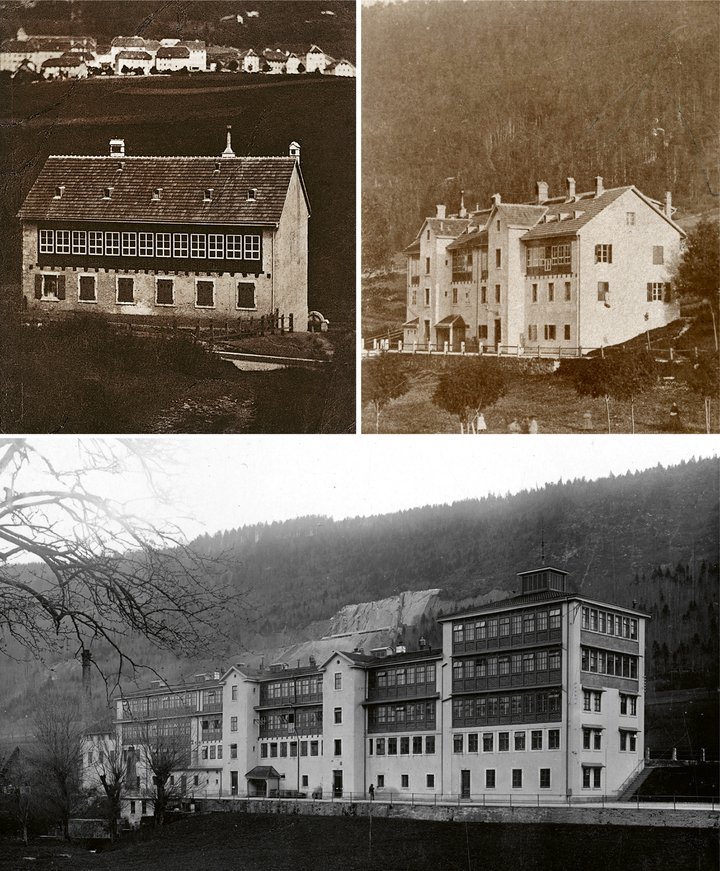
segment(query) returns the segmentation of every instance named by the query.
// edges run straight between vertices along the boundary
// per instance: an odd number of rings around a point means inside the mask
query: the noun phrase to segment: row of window
[[[581,650],[581,669],[585,671],[634,679],[638,679],[638,657],[633,655],[616,653],[583,646]]]
[[[322,709],[298,709],[300,710],[264,714],[259,717],[259,725],[262,732],[272,733],[303,732],[318,733],[322,731],[323,721],[323,714]],[[232,717],[231,720],[231,732],[232,730]]]
[[[602,750],[602,730],[590,727],[584,727],[582,731],[583,739],[583,750]],[[619,729],[619,750],[622,752],[636,752],[637,748],[637,731],[630,729]]]
[[[212,760],[216,759],[221,760],[223,757],[223,745],[211,745],[201,747],[201,758],[204,760]]]
[[[557,339],[557,326],[554,324],[545,324],[543,327],[543,336],[545,341],[552,341]],[[538,339],[538,325],[532,324],[528,324],[528,342],[536,342]],[[571,325],[566,323],[563,327],[563,339],[567,341],[571,339]]]
[[[168,738],[185,740],[190,738],[190,723],[188,719],[175,719],[155,721],[147,723],[131,723],[123,726],[123,741],[133,743],[143,743],[161,738]]]
[[[501,731],[497,733],[492,732],[482,733],[457,734],[453,735],[453,753],[479,753],[481,748],[483,753],[508,752],[511,746],[511,733],[507,731]],[[531,730],[528,743],[526,731],[515,731],[512,736],[512,744],[515,751],[524,751],[528,749],[535,751],[544,750],[544,730]],[[547,731],[546,746],[548,750],[560,750],[560,729],[549,729]]]
[[[452,704],[453,726],[469,726],[482,724],[499,718],[542,717],[558,718],[561,710],[561,694],[559,690],[552,690],[547,692],[526,692],[509,695],[493,696],[485,695],[473,698],[454,698]]]
[[[547,289],[547,302],[555,302],[555,282],[548,282]],[[572,301],[572,291],[571,282],[564,282],[564,301]],[[534,282],[531,286],[531,301],[536,304],[539,300],[538,291],[538,284]]]
[[[218,718],[212,720],[206,719],[201,720],[201,729],[203,732],[208,730],[217,731],[222,731],[222,720]]]
[[[369,739],[368,747],[370,755],[382,756],[387,755],[434,755],[436,751],[436,740],[434,734],[425,736],[405,736]]]
[[[434,789],[435,785],[435,776],[432,772],[425,775],[425,786],[429,789]],[[400,789],[410,789],[410,779],[408,774],[400,774]],[[385,774],[377,774],[376,777],[378,790],[386,787]]]
[[[292,697],[296,698],[305,696],[318,695],[322,693],[322,675],[309,677],[269,682],[261,686],[261,701],[270,700],[274,700]]]
[[[556,670],[561,668],[561,650],[539,650],[521,653],[457,660],[453,661],[453,680],[458,680],[491,677],[511,674],[530,674],[539,671]]]
[[[36,273],[35,298],[45,300],[66,300],[66,276],[46,273]],[[214,279],[208,278],[203,279],[197,278],[195,282],[194,295],[194,304],[196,308],[214,308],[216,304],[215,283]],[[155,290],[154,305],[168,307],[176,306],[175,278],[159,278],[155,279]],[[135,277],[116,276],[115,304],[130,305],[137,303]],[[241,281],[236,284],[236,308],[253,310],[257,308],[255,286],[253,282]],[[79,275],[78,280],[78,302],[98,303],[97,279],[95,275]]]
[[[386,729],[404,728],[411,729],[425,729],[434,728],[436,713],[436,701],[385,705],[378,705],[370,708],[368,712],[368,728],[377,731],[382,731]]]
[[[266,742],[260,744],[260,757],[264,759],[267,758],[283,758],[285,757],[296,758],[298,754],[298,745],[299,743],[300,756],[305,757],[309,756],[314,757],[321,755],[322,749],[321,742],[317,740],[303,740],[299,741]],[[232,747],[237,745],[231,745],[231,758],[234,758],[232,754]]]
[[[82,230],[63,230],[39,229],[39,254],[140,257],[213,259],[259,260],[261,255],[261,238],[259,234],[234,234],[188,233]]]
[[[383,669],[369,672],[369,687],[382,689],[410,685],[435,684],[436,676],[436,668],[435,663],[412,666]]]
[[[597,244],[594,249],[594,255],[595,263],[605,263],[612,264],[613,247],[612,244]],[[660,245],[652,246],[652,261],[653,265],[664,265],[664,246]]]
[[[605,634],[637,640],[638,636],[638,620],[624,615],[585,606],[581,613],[581,625],[582,629],[598,632]]]
[[[453,644],[477,641],[483,641],[503,637],[516,636],[561,628],[561,612],[560,608],[548,610],[536,610],[525,612],[519,612],[511,616],[482,618],[478,618],[453,624]]]
[[[570,265],[571,261],[571,248],[570,243],[562,243],[562,244],[543,246],[534,246],[526,248],[526,267],[529,269],[536,269],[540,268],[550,271],[553,266],[561,266]]]

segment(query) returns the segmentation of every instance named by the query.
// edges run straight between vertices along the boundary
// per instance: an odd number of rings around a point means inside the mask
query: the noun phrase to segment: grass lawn
[[[489,433],[506,433],[513,418],[536,417],[540,433],[608,433],[604,400],[578,395],[569,380],[560,371],[546,374],[514,373],[507,393],[495,405],[483,410]],[[391,402],[381,414],[379,432],[384,433],[459,433],[459,421],[433,404],[430,399],[443,367],[452,363],[439,357],[428,358],[419,355],[403,357],[411,368],[411,388],[405,395]],[[637,433],[659,433],[667,431],[670,407],[674,401],[679,407],[685,432],[705,433],[704,401],[679,381],[662,382],[635,401],[635,429]],[[610,402],[611,428],[613,433],[631,433],[630,403]],[[375,432],[375,411],[368,405],[362,410],[362,432]],[[713,406],[712,432],[720,431],[717,401]]]
[[[142,840],[124,842],[111,850],[95,854],[57,842],[34,843],[29,847],[7,842],[0,844],[0,869],[66,869],[74,871],[196,871],[200,868],[251,871],[346,871],[376,869],[384,871],[484,871],[514,867],[529,871],[624,871],[629,866],[636,871],[706,871],[717,866],[717,834],[711,830],[605,826],[511,825],[372,819],[351,817],[257,816],[214,814],[173,823],[160,832],[144,832]]]

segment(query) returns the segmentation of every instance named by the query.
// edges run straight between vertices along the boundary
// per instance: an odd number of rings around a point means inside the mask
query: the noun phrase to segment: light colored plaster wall
[[[288,328],[288,315],[292,313],[294,318],[294,331],[306,331],[308,316],[308,213],[302,188],[297,172],[293,172],[279,226],[274,238],[274,252],[272,240],[268,239],[266,245],[273,253],[274,264],[266,264],[265,272],[270,274],[274,270],[272,281],[274,292],[274,305],[269,305],[268,310],[279,309],[279,315],[285,315],[285,327]]]
[[[258,732],[257,715],[253,707],[258,701],[258,687],[256,682],[249,680],[237,669],[233,669],[228,675],[223,685],[223,781],[227,793],[231,791],[233,770],[237,773],[238,794],[243,795],[247,792],[246,773],[258,764],[259,753],[257,736]],[[231,744],[237,744],[237,758],[231,758]],[[232,731],[232,717],[237,717],[237,731]],[[237,686],[237,700],[232,699],[232,686]]]
[[[441,791],[441,736],[439,731],[433,732],[409,732],[375,733],[367,739],[385,738],[386,754],[379,756],[375,754],[367,757],[367,785],[373,783],[376,788],[376,800],[388,798],[390,794],[398,798],[409,798],[413,795],[432,795]],[[410,753],[406,755],[399,754],[400,736],[409,737]],[[435,736],[435,754],[425,753],[426,738],[429,734]],[[387,755],[388,738],[396,738],[398,743],[398,753],[394,755]],[[413,739],[419,735],[422,739],[423,752],[418,754],[412,752]],[[427,787],[427,774],[434,775],[434,786]],[[378,787],[378,775],[384,775],[384,788]],[[402,775],[408,775],[408,787],[402,787]]]
[[[662,326],[679,317],[679,305],[660,301],[647,302],[647,282],[668,282],[670,265],[679,252],[680,237],[678,232],[633,191],[628,191],[606,208],[580,231],[581,345],[587,348],[605,346],[622,342],[645,331]],[[595,244],[613,244],[612,264],[595,262]],[[610,282],[609,307],[597,298],[598,281]],[[653,245],[662,245],[664,249],[664,264],[653,264]],[[626,212],[635,212],[635,226],[629,226],[626,222]]]
[[[327,664],[323,685],[323,723],[324,747],[327,769],[326,780],[329,789],[333,786],[333,770],[342,770],[344,794],[364,792],[365,786],[365,711],[362,704],[365,697],[365,670],[353,666],[345,657],[336,656]],[[335,708],[341,708],[341,723],[335,723]],[[342,752],[339,756],[335,754],[335,740],[340,740]],[[340,674],[340,689],[335,688],[335,674]]]

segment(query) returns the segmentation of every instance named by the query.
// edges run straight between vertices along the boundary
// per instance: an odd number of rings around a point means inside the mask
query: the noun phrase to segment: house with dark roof
[[[26,36],[21,28],[17,39],[4,39],[0,44],[0,71],[7,71],[14,72],[24,63],[29,63],[39,72],[44,61],[57,58],[67,52],[93,52],[97,46],[94,38],[87,36]]]
[[[88,74],[87,65],[82,53],[76,53],[66,52],[59,57],[45,60],[41,65],[41,72],[44,78],[86,78]]]
[[[182,45],[168,47],[159,47],[155,56],[155,66],[159,72],[176,71],[180,69],[190,69],[190,51],[186,46]]]
[[[234,154],[228,127],[226,150],[217,157],[136,157],[126,153],[124,139],[112,139],[106,156],[50,155],[20,208],[23,246],[22,282],[26,307],[40,316],[91,309],[121,317],[160,315],[174,319],[226,320],[239,317],[283,316],[286,327],[302,331],[307,328],[307,247],[310,207],[300,167],[300,145],[291,142],[287,156],[245,157]]]
[[[407,319],[404,325],[404,344],[452,350],[488,348],[510,354],[572,355],[623,342],[647,330],[663,326],[679,316],[679,308],[670,295],[669,267],[678,254],[685,234],[673,219],[674,210],[669,192],[662,203],[650,198],[631,185],[606,189],[600,176],[592,190],[578,194],[574,178],[568,178],[566,194],[550,198],[547,184],[539,181],[535,203],[503,203],[500,194],[495,194],[490,208],[469,213],[462,204],[454,225],[446,227],[439,248],[432,221],[438,222],[446,207],[438,206],[438,218],[426,220],[416,240],[408,249]],[[449,240],[446,234],[456,226],[457,230]]]
[[[148,74],[154,63],[153,55],[143,49],[123,49],[115,54],[115,74]]]

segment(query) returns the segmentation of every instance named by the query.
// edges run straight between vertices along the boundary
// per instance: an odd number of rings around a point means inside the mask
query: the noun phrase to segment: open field
[[[344,871],[380,868],[387,871],[486,871],[516,867],[528,871],[625,871],[629,866],[636,871],[709,871],[718,867],[717,834],[713,830],[569,825],[510,825],[354,818],[215,814],[176,822],[159,832],[143,833],[143,838],[96,855],[58,842],[33,843],[29,848],[9,843],[0,845],[0,870],[9,871],[25,868],[106,871],[138,871],[152,868],[156,871],[196,871],[198,867],[250,871]],[[70,858],[59,858],[60,853],[70,853]],[[38,857],[28,863],[23,856]]]

